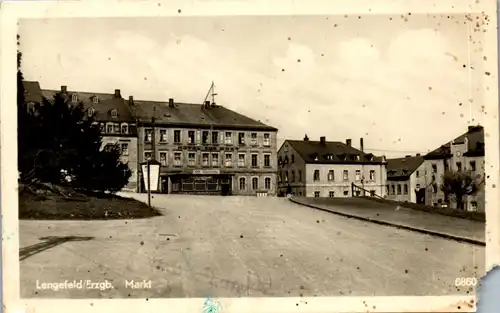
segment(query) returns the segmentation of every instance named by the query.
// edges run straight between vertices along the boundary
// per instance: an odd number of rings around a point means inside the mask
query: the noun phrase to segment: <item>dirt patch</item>
[[[139,201],[110,194],[88,193],[76,192],[63,187],[58,187],[53,189],[49,188],[29,187],[20,186],[19,197],[19,219],[38,220],[99,220],[148,218],[161,215],[158,211],[153,208],[149,208],[146,204]]]

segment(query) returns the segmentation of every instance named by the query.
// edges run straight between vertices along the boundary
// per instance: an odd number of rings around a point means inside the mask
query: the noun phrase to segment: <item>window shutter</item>
[[[225,144],[225,133],[226,132],[222,131],[220,133],[220,142],[221,144]]]
[[[196,143],[200,143],[201,141],[201,137],[200,132],[198,129],[196,132]]]

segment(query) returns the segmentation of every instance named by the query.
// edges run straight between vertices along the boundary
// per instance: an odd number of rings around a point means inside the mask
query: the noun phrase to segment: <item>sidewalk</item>
[[[354,218],[379,224],[396,227],[418,232],[473,244],[485,246],[485,223],[464,219],[425,212],[402,207],[392,204],[378,202],[366,199],[356,198],[315,198],[293,197],[289,199],[295,203],[318,209],[347,217]]]

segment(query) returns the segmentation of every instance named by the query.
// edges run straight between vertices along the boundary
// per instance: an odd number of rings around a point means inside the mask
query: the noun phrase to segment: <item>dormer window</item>
[[[93,103],[96,104],[98,103],[98,98],[99,97],[95,96],[93,98]]]
[[[72,102],[75,103],[78,101],[78,96],[75,94],[73,94],[72,97]]]
[[[93,117],[95,113],[95,112],[94,108],[91,107],[89,108],[87,114],[88,112],[88,117]]]
[[[117,111],[118,110],[114,109],[112,110],[111,111],[111,117],[113,118],[117,118]]]
[[[29,102],[28,104],[27,102],[27,110],[29,114],[34,113],[35,109],[35,104],[33,102]]]

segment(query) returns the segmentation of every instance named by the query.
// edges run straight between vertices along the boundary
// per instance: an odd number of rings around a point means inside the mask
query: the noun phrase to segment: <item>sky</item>
[[[482,31],[469,31],[469,23],[464,15],[408,15],[319,16],[249,16],[197,17],[42,19],[21,20],[19,26],[25,80],[38,80],[44,89],[59,89],[61,85],[67,85],[69,90],[110,93],[119,88],[126,99],[130,94],[136,99],[166,101],[171,97],[180,102],[201,103],[214,80],[217,103],[279,129],[278,146],[286,139],[302,139],[306,133],[312,141],[324,135],[328,141],[345,141],[348,137],[356,148],[363,137],[365,149],[376,154],[394,157],[430,151],[464,133],[469,125],[482,122],[483,57],[481,49]]]

